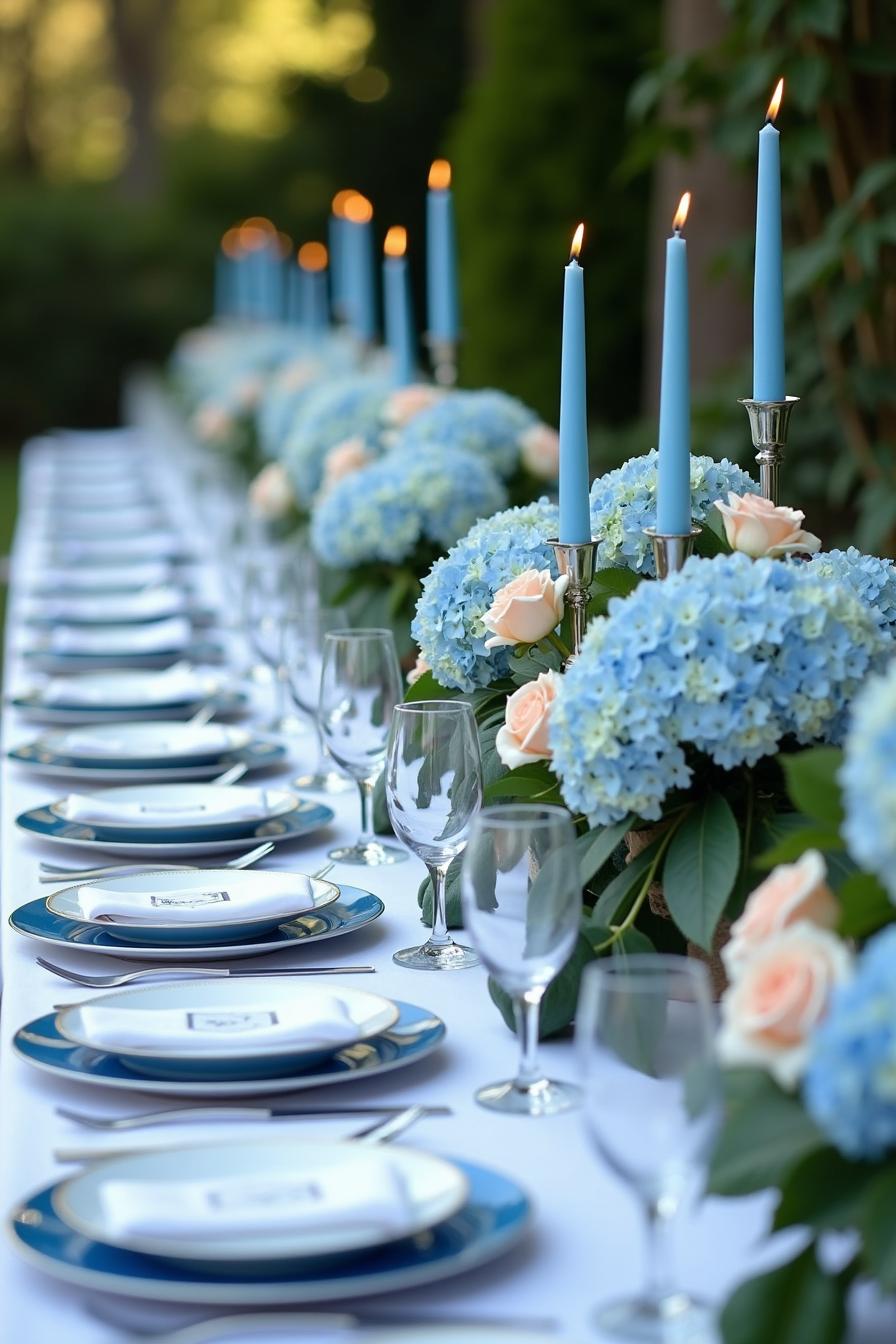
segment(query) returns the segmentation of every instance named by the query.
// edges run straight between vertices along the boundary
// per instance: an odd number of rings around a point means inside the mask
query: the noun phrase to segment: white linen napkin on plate
[[[84,754],[93,757],[132,758],[136,756],[162,758],[174,755],[187,758],[200,752],[212,755],[229,751],[233,741],[233,733],[224,725],[208,724],[191,728],[186,725],[173,737],[163,732],[140,734],[136,738],[120,734],[108,734],[92,731],[88,728],[68,733],[65,738],[65,752],[74,755]]]
[[[288,1166],[275,1176],[223,1176],[212,1180],[168,1181],[107,1180],[100,1186],[100,1200],[110,1236],[150,1236],[217,1241],[240,1235],[310,1230],[330,1231],[373,1228],[399,1232],[409,1225],[409,1196],[403,1175],[384,1152],[381,1161],[322,1165],[318,1170],[291,1175]]]
[[[229,923],[261,916],[285,917],[310,903],[310,882],[306,879],[284,880],[282,888],[259,891],[250,881],[242,882],[235,873],[233,878],[216,878],[217,885],[209,884],[205,890],[196,887],[152,892],[116,888],[105,881],[101,887],[87,884],[78,889],[78,903],[83,916],[90,920],[106,918],[116,923],[157,924],[205,924],[218,921]]]
[[[321,993],[288,1001],[265,1001],[261,987],[257,1004],[233,1008],[198,1006],[194,1009],[128,1008],[99,1003],[84,1004],[78,1009],[83,1030],[79,1034],[95,1048],[112,1052],[131,1048],[169,1050],[176,1046],[207,1055],[249,1054],[261,1047],[281,1047],[285,1051],[335,1049],[357,1039],[359,1033],[344,1003],[335,996]]]
[[[31,614],[44,619],[61,621],[85,619],[90,620],[125,623],[135,619],[151,619],[181,613],[186,609],[186,598],[182,589],[168,584],[128,594],[109,594],[102,596],[65,596],[37,603],[31,610]]]
[[[191,624],[181,616],[140,625],[113,626],[95,629],[62,625],[51,631],[48,642],[49,649],[55,653],[106,654],[150,653],[184,650],[191,638]]]
[[[192,824],[214,824],[235,821],[260,821],[271,815],[273,806],[272,791],[244,786],[217,789],[209,785],[203,804],[183,802],[128,801],[124,802],[107,799],[99,795],[69,794],[65,802],[64,815],[67,820],[94,823],[111,822],[132,823],[137,826],[188,826]]]
[[[129,676],[114,680],[106,676],[100,682],[80,677],[50,679],[42,688],[42,700],[45,705],[97,707],[127,707],[160,706],[191,702],[211,697],[221,691],[221,683],[210,673],[203,673],[188,666],[179,665],[154,673],[139,674],[136,678]]]

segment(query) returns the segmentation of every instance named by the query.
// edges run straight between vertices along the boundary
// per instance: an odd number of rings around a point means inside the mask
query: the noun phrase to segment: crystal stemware
[[[317,607],[288,612],[282,624],[282,660],[287,672],[289,687],[295,704],[313,727],[318,746],[317,758],[311,770],[292,780],[295,788],[333,794],[352,789],[351,780],[335,768],[324,744],[318,719],[319,699],[324,637],[330,631],[347,628],[346,613],[340,609]]]
[[[372,802],[375,785],[383,771],[392,712],[402,699],[403,685],[393,637],[389,630],[358,628],[326,632],[321,672],[318,721],[325,746],[338,765],[357,782],[361,800],[361,835],[355,844],[330,851],[330,858],[349,864],[374,866],[404,861],[407,857],[403,849],[382,843],[372,830]]]
[[[282,624],[285,614],[296,601],[296,592],[302,590],[300,558],[284,548],[264,547],[253,551],[246,559],[244,595],[244,612],[248,637],[253,650],[271,674],[275,698],[274,718],[262,727],[262,731],[282,735],[295,735],[305,730],[305,724],[291,709],[286,671],[282,659]]]
[[[424,944],[395,952],[393,961],[411,969],[452,970],[480,964],[474,950],[455,943],[448,932],[446,913],[446,878],[449,865],[466,847],[470,824],[482,804],[482,774],[476,722],[471,708],[465,701],[420,701],[399,705],[393,714],[386,765],[385,789],[388,811],[396,834],[426,865],[433,887],[433,913],[431,934]]]
[[[635,1300],[612,1303],[598,1309],[595,1322],[615,1338],[642,1341],[712,1340],[712,1311],[676,1287],[669,1263],[670,1226],[682,1207],[699,1195],[721,1116],[721,1090],[715,1052],[715,1016],[706,966],[691,958],[661,955],[631,955],[592,964],[584,970],[576,1020],[576,1046],[584,1087],[586,1126],[599,1154],[638,1197],[647,1219],[649,1281],[645,1293]]]
[[[515,1079],[489,1084],[476,1092],[476,1100],[483,1106],[505,1112],[533,1115],[553,1114],[580,1105],[580,1090],[571,1084],[547,1079],[539,1067],[538,1052],[540,1010],[543,996],[572,953],[577,937],[581,908],[581,886],[574,846],[575,829],[568,811],[556,806],[507,805],[485,807],[473,824],[462,866],[461,885],[465,925],[487,969],[512,999],[520,1044],[520,1063]]]

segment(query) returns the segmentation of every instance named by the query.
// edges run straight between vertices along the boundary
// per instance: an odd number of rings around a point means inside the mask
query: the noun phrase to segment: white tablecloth
[[[301,1096],[312,1102],[448,1103],[455,1112],[450,1118],[428,1118],[409,1133],[408,1142],[504,1169],[526,1185],[534,1201],[534,1223],[523,1244],[485,1268],[427,1289],[371,1300],[371,1310],[558,1318],[568,1338],[589,1338],[588,1312],[597,1300],[632,1292],[643,1281],[642,1229],[636,1201],[594,1154],[586,1140],[581,1112],[543,1119],[505,1117],[477,1108],[472,1093],[482,1083],[510,1074],[517,1049],[487,995],[485,975],[478,970],[432,975],[397,968],[391,952],[423,936],[414,896],[424,870],[413,858],[400,866],[380,869],[336,868],[333,877],[368,887],[385,900],[386,915],[359,935],[269,957],[267,965],[373,962],[378,974],[343,980],[423,1004],[445,1018],[448,1038],[440,1051],[419,1065],[381,1079]],[[14,1056],[8,1042],[17,1027],[57,1003],[77,1000],[83,993],[34,965],[40,947],[4,928],[10,910],[48,890],[37,883],[37,860],[91,861],[88,851],[48,846],[15,830],[16,813],[66,792],[64,786],[26,774],[4,759],[2,770],[3,999],[0,1074],[0,1193],[4,1209],[67,1170],[52,1159],[55,1145],[111,1144],[108,1135],[92,1135],[54,1116],[57,1103],[115,1115],[165,1105],[157,1099],[122,1096],[45,1077]],[[710,1201],[680,1230],[678,1259],[682,1284],[717,1300],[739,1279],[775,1255],[763,1238],[769,1204],[762,1198],[735,1202]],[[0,1252],[0,1340],[7,1344],[35,1344],[64,1339],[66,1344],[102,1344],[122,1336],[86,1313],[82,1294],[43,1275],[17,1258],[6,1240]],[[314,869],[334,841],[352,837],[358,823],[358,799],[350,793],[332,801],[337,817],[329,833],[276,852],[268,866]],[[180,450],[169,438],[159,466],[172,500],[189,522],[189,493]],[[171,1143],[181,1133],[191,1142],[232,1132],[232,1127],[216,1124],[116,1136],[118,1143]],[[13,596],[28,572],[32,539],[27,532],[28,479],[13,568]],[[576,1065],[569,1040],[545,1045],[544,1062],[556,1077],[573,1077]],[[352,1127],[341,1121],[277,1121],[277,1133],[340,1135]],[[128,1309],[143,1326],[190,1319],[190,1312],[144,1303]],[[39,732],[7,708],[3,720],[4,749],[14,747]],[[13,646],[18,640],[13,605],[6,668],[7,691],[27,680]],[[118,963],[66,951],[58,959],[83,971],[111,970]],[[296,744],[294,765],[309,753],[307,740]]]

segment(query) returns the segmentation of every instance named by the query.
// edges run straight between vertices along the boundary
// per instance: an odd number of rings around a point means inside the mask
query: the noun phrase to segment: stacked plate
[[[34,628],[29,645],[21,652],[25,663],[40,671],[65,674],[72,671],[129,668],[166,668],[174,662],[183,660],[217,662],[223,660],[224,652],[220,644],[208,639],[201,639],[195,634],[190,620],[184,615],[173,615],[166,618],[99,625],[63,624]]]
[[[212,671],[179,663],[158,672],[122,669],[116,672],[83,673],[76,677],[61,677],[43,681],[14,695],[10,703],[24,715],[37,722],[69,724],[181,718],[190,716],[203,706],[215,707],[217,715],[240,712],[246,708],[247,696],[231,692],[222,676]]]
[[[8,753],[10,759],[41,774],[107,783],[185,781],[211,778],[241,762],[249,771],[281,763],[287,753],[283,745],[250,735],[245,729],[223,724],[189,724],[167,721],[103,724],[50,733]]]
[[[263,841],[280,843],[309,835],[333,821],[333,811],[316,801],[303,799],[286,790],[233,785],[173,783],[113,788],[101,794],[70,794],[42,807],[23,812],[15,820],[19,827],[48,841],[146,858],[179,858],[246,848]]]

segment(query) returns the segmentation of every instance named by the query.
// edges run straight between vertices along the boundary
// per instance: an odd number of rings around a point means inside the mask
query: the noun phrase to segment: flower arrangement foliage
[[[486,459],[497,473],[506,479],[515,474],[520,465],[523,438],[527,430],[538,424],[538,416],[521,401],[495,389],[455,392],[437,401],[414,418],[399,436],[395,446],[397,451],[414,454],[431,445],[477,453]]]
[[[390,390],[388,382],[381,376],[357,373],[329,379],[314,389],[303,402],[283,441],[282,459],[290,476],[298,500],[306,509],[310,507],[322,484],[326,454],[344,440],[360,437],[366,440],[379,424],[382,406]]]
[[[845,811],[843,833],[851,852],[864,869],[877,877],[889,894],[891,900],[896,901],[896,664],[885,675],[871,679],[855,702],[841,776]]]
[[[643,456],[631,458],[620,467],[595,479],[591,487],[590,500],[592,535],[599,540],[596,563],[599,569],[615,566],[625,567],[645,576],[655,576],[652,546],[643,529],[656,526],[658,451],[654,449]],[[691,456],[691,490],[692,518],[702,524],[713,505],[731,492],[742,495],[758,493],[758,485],[742,468],[724,459],[718,462],[708,456]]]
[[[834,550],[815,554],[809,563],[810,570],[827,579],[835,579],[851,588],[866,605],[877,624],[887,633],[896,635],[896,567],[892,560],[862,553],[853,545],[844,550]]]

